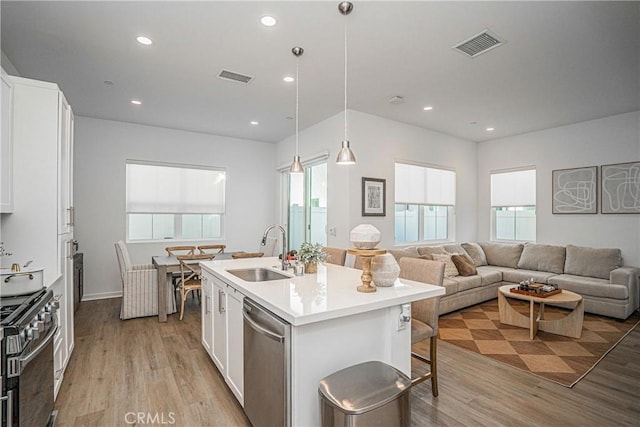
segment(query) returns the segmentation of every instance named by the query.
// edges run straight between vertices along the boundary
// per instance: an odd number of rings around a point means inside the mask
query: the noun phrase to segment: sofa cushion
[[[501,271],[497,270],[492,267],[483,266],[479,266],[477,269],[477,273],[481,278],[481,285],[485,286],[500,282],[502,281],[503,274]]]
[[[467,253],[465,249],[459,244],[445,244],[441,246],[445,249],[446,253],[455,253],[463,255],[467,255]]]
[[[478,275],[473,276],[469,276],[465,277],[461,276],[450,278],[450,280],[457,282],[458,286],[458,293],[470,289],[477,288],[482,286],[482,278]]]
[[[461,245],[472,259],[476,267],[481,266],[485,266],[488,264],[487,261],[486,256],[481,246],[477,243],[462,243]]]
[[[601,279],[609,279],[611,271],[622,266],[621,250],[610,248],[595,248],[567,245],[566,250],[566,260],[564,269],[564,273],[574,275],[600,278]]]
[[[525,243],[520,259],[517,265],[517,268],[562,274],[564,271],[565,258],[566,252],[565,247],[543,244]]]
[[[475,266],[471,260],[467,256],[456,254],[452,254],[451,259],[455,266],[461,276],[471,276],[477,274],[477,270]]]
[[[619,300],[626,300],[629,296],[628,288],[623,285],[618,285],[610,284],[607,280],[590,277],[577,276],[577,275],[562,274],[554,276],[549,279],[549,284],[558,285],[559,288],[568,290],[579,294],[583,296],[589,296],[607,298]]]
[[[503,244],[488,242],[482,242],[480,245],[485,253],[488,265],[516,268],[520,258],[524,246],[521,244]]]
[[[445,263],[445,270],[444,277],[454,277],[460,275],[456,267],[451,258],[452,254],[439,254],[435,253],[431,255],[433,260],[443,262]]]
[[[443,286],[445,289],[445,295],[449,295],[454,294],[458,292],[458,283],[455,281],[449,278],[444,278],[443,282]]]
[[[397,262],[399,262],[402,257],[411,257],[416,258],[420,256],[416,247],[405,247],[407,248],[397,249],[391,249],[387,251],[389,253],[393,255]]]
[[[517,269],[510,269],[502,271],[503,281],[516,283],[533,278],[535,282],[547,284],[550,277],[554,276],[557,274],[549,272],[531,270]]]
[[[420,256],[426,259],[434,259],[431,257],[433,253],[437,254],[444,254],[446,253],[445,249],[441,246],[419,246],[421,247],[417,247],[417,251]]]

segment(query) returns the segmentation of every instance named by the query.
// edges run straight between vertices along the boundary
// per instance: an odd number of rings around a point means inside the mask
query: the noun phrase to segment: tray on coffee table
[[[552,291],[542,292],[544,291],[536,292],[530,291],[518,289],[519,288],[511,288],[509,292],[514,293],[525,295],[542,298],[544,298],[561,293],[563,291],[560,289],[556,289]]]

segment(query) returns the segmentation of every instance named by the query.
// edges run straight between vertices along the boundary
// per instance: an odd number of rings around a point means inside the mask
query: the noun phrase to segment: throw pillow
[[[435,253],[431,255],[433,260],[443,262],[445,263],[445,268],[444,277],[454,277],[460,275],[456,267],[451,258],[453,254],[437,254]]]
[[[477,243],[462,243],[461,245],[473,260],[475,266],[484,266],[488,265],[486,257],[484,252],[481,246]]]
[[[471,276],[477,274],[477,270],[475,266],[465,255],[452,254],[451,259],[458,271],[461,276]]]

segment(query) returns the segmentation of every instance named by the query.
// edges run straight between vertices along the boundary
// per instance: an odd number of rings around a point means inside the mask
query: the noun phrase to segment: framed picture
[[[386,214],[385,206],[386,192],[386,180],[373,178],[363,177],[362,180],[362,216],[385,216]]]
[[[597,166],[557,170],[552,170],[552,214],[597,214],[597,176],[598,170]]]
[[[605,214],[640,213],[640,161],[634,162],[606,165],[601,165],[601,212]]]

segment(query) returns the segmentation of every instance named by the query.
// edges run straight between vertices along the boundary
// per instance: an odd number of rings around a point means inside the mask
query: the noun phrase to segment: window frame
[[[536,190],[534,190],[534,196],[536,197],[535,204],[502,205],[494,206],[490,203],[490,241],[501,243],[525,243],[529,242],[534,243],[537,241],[537,197]],[[526,209],[533,208],[533,210],[535,221],[533,240],[519,239],[516,232],[518,224],[517,219],[517,215],[514,215],[514,239],[509,239],[499,238],[496,236],[497,230],[497,208],[516,209]],[[495,174],[499,174],[520,172],[533,171],[535,174],[533,185],[537,187],[537,170],[535,166],[528,166],[519,168],[500,170],[491,171],[489,181],[489,198],[491,202],[493,199],[493,188],[491,182],[492,181],[491,177]]]
[[[418,244],[439,244],[455,242],[456,220],[456,205],[441,204],[433,203],[415,203],[397,202],[394,200],[394,247],[410,246]],[[418,240],[404,241],[400,242],[395,239],[395,214],[397,205],[412,206],[418,206]],[[425,208],[432,207],[447,207],[447,237],[444,239],[425,239]],[[432,169],[450,172],[454,173],[454,191],[457,190],[457,173],[455,169],[438,165],[417,163],[412,161],[396,160],[394,163],[394,189],[396,178],[396,166],[400,164],[418,167],[426,169]],[[457,202],[457,191],[453,200]],[[406,221],[405,223],[405,237],[406,235]],[[396,195],[394,191],[394,198]]]
[[[128,212],[126,208],[127,202],[127,191],[125,190],[125,242],[134,244],[138,243],[181,242],[222,242],[225,240],[226,222],[226,209],[221,213],[203,213],[181,212],[176,213],[158,212]],[[173,215],[173,238],[153,238],[153,230],[150,238],[146,239],[130,239],[130,221],[131,215]],[[201,227],[204,215],[215,215],[219,216],[220,226],[220,236],[214,237],[184,238],[182,231],[183,215],[201,215]],[[224,187],[223,191],[224,203],[226,206],[226,194],[227,190],[226,186],[228,175],[226,168],[210,166],[163,162],[146,161],[127,159],[125,162],[125,167],[129,164],[138,164],[163,167],[172,167],[182,169],[196,169],[223,172],[225,177]],[[125,188],[127,184],[127,178],[125,173]]]

